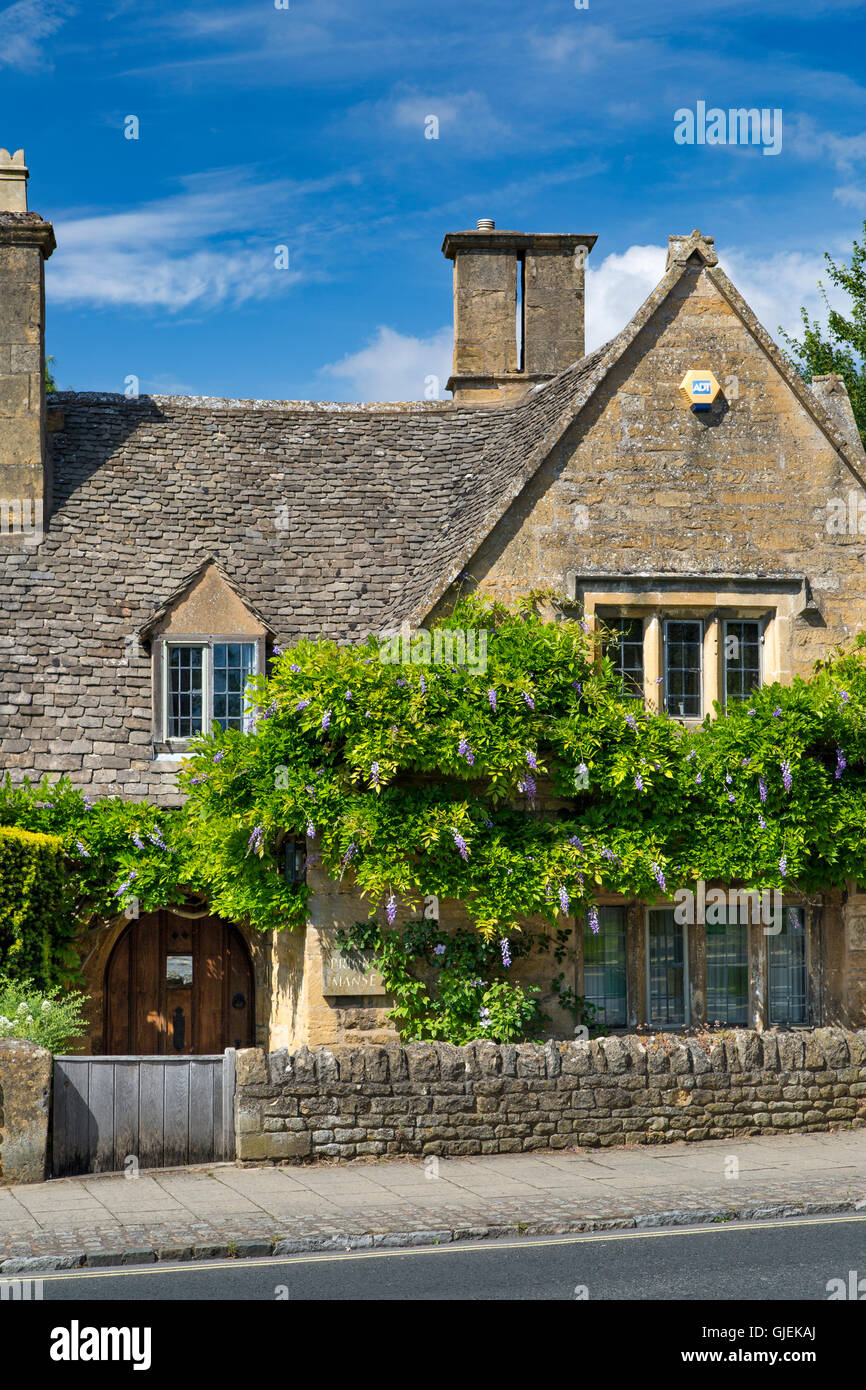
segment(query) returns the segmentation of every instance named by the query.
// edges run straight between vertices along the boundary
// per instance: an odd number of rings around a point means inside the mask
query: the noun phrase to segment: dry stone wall
[[[633,1143],[642,1144],[853,1127],[866,1117],[866,1033],[827,1028],[807,1033],[758,1033],[738,1030],[700,1040],[673,1035],[609,1037],[593,1041],[511,1046],[482,1041],[459,1047],[439,1042],[272,1052],[250,1049],[238,1053],[237,1148],[239,1160],[298,1160],[410,1155],[470,1155]]]

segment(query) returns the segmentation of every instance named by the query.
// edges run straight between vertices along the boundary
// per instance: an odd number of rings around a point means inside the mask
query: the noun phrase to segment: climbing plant
[[[216,731],[197,741],[180,777],[187,803],[175,811],[112,798],[91,802],[63,782],[0,792],[0,822],[60,835],[74,887],[72,912],[77,922],[136,902],[142,911],[177,899],[186,887],[208,894],[214,911],[267,930],[303,923],[309,888],[285,881],[282,857],[286,836],[306,836],[311,865],[338,879],[352,876],[380,934],[380,956],[393,930],[417,915],[424,898],[459,899],[484,951],[518,940],[530,917],[560,925],[576,914],[596,927],[594,904],[602,888],[652,898],[704,878],[757,888],[824,889],[866,875],[866,649],[860,640],[788,687],[768,686],[693,731],[623,695],[614,665],[577,620],[540,612],[537,594],[511,608],[471,596],[429,634],[347,646],[307,638],[275,655],[270,671],[253,682],[251,723],[246,730]],[[428,1028],[471,1029],[459,1007],[427,1004]],[[504,994],[497,1035],[520,1027],[520,1001]]]

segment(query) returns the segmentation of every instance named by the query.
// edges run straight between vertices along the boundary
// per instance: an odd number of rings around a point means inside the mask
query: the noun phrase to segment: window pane
[[[202,696],[203,656],[202,649],[197,647],[170,647],[169,651],[168,670],[168,738],[187,738],[202,731]]]
[[[626,995],[626,909],[618,906],[603,906],[598,909],[599,933],[593,933],[587,920],[584,925],[583,951],[584,971],[584,997],[597,1008],[598,1021],[608,1026],[625,1026],[627,1022]]]
[[[648,946],[648,1008],[650,1025],[683,1025],[685,1021],[685,955],[684,928],[676,923],[672,909],[649,911]]]
[[[784,908],[782,929],[777,935],[768,935],[769,951],[769,1020],[771,1024],[795,1024],[804,1025],[808,1023],[805,909],[801,908]]]
[[[639,618],[613,618],[606,624],[612,635],[610,654],[615,670],[619,673],[622,693],[629,697],[644,699],[644,677],[643,620]]]
[[[760,684],[760,624],[756,621],[727,620],[724,625],[724,661],[725,677],[724,690],[726,702],[747,699]]]
[[[700,718],[702,713],[702,652],[703,624],[700,620],[688,621],[671,620],[665,623],[665,707],[667,712],[675,717]]]
[[[254,671],[254,643],[219,643],[214,645],[214,666],[213,687],[214,693],[213,722],[224,729],[242,729],[244,722],[244,691],[247,681]]]
[[[718,924],[706,923],[707,1001],[707,1018],[710,1023],[724,1023],[732,1025],[748,1024],[749,1008],[748,957],[748,928],[746,922],[738,922],[739,910],[733,907],[730,911],[731,922]]]

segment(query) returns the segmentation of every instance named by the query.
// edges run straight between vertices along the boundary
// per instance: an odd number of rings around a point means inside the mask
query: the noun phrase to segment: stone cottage
[[[56,247],[52,226],[27,208],[25,158],[0,152],[0,769],[16,778],[64,773],[91,793],[177,802],[175,774],[190,737],[214,722],[241,727],[245,677],[263,669],[272,645],[322,633],[344,642],[408,622],[414,629],[449,607],[458,575],[504,599],[551,585],[588,616],[618,629],[623,680],[684,723],[749,694],[757,683],[789,679],[865,626],[866,568],[857,518],[866,490],[866,458],[842,382],[831,376],[804,385],[721,269],[710,235],[671,236],[665,276],[620,334],[584,355],[584,272],[595,236],[501,232],[490,221],[444,238],[443,254],[454,263],[455,365],[447,402],[366,405],[67,393],[44,397],[44,263]],[[387,1004],[373,978],[344,969],[329,954],[334,930],[367,914],[351,886],[316,878],[306,932],[262,935],[210,915],[206,903],[107,924],[84,942],[95,1052],[214,1051],[231,1044],[272,1047],[388,1037]],[[608,897],[598,938],[573,921],[572,986],[602,1009],[609,1028],[685,1027],[719,1019],[760,1028],[866,1024],[866,898],[852,882],[847,892],[786,899],[783,930],[771,937],[753,920],[716,928],[676,923],[670,903]],[[440,904],[443,925],[461,922],[460,904]],[[568,1035],[573,1020],[552,1010],[557,1030]]]

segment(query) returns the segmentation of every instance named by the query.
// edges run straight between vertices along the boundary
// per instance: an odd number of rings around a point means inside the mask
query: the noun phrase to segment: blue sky
[[[436,0],[293,0],[282,10],[271,0],[177,0],[19,0],[0,9],[0,146],[26,149],[32,208],[54,222],[59,247],[48,267],[48,343],[61,387],[119,391],[130,374],[149,392],[288,399],[402,399],[423,395],[426,376],[447,377],[450,357],[451,267],[440,254],[443,235],[492,216],[501,228],[598,233],[588,265],[588,341],[592,347],[620,328],[661,275],[667,235],[699,228],[714,235],[721,260],[771,332],[795,324],[800,302],[814,306],[824,250],[844,255],[866,217],[866,0],[592,0],[581,10],[570,0]],[[783,145],[777,157],[749,145],[676,145],[673,113],[700,101],[712,106],[782,109]],[[425,119],[438,117],[439,139],[425,139]],[[288,270],[274,267],[277,246],[288,246]],[[125,139],[125,120],[138,117],[139,139]]]

